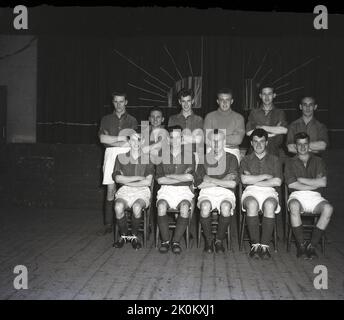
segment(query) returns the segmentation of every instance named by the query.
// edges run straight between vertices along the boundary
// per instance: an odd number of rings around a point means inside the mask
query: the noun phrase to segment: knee
[[[276,206],[277,208],[277,201],[272,199],[269,199],[264,202],[263,207],[264,216],[273,217],[274,217]]]
[[[201,217],[205,218],[209,217],[210,212],[211,208],[211,205],[209,201],[203,201],[200,206],[200,209]]]
[[[220,207],[221,215],[225,217],[229,217],[230,215],[232,206],[231,205],[228,201],[226,201],[222,203]]]
[[[259,208],[258,204],[256,200],[252,198],[253,199],[246,199],[245,204],[245,205],[247,212],[248,215],[256,215],[258,214],[258,210]]]
[[[299,215],[301,210],[301,206],[299,202],[300,201],[298,201],[294,199],[292,200],[288,203],[288,206],[291,214],[294,215]]]
[[[140,204],[134,203],[133,207],[132,208],[133,213],[135,217],[135,218],[139,219],[137,218],[141,218],[142,212],[142,208]]]
[[[167,209],[167,205],[165,201],[160,201],[157,206],[158,216],[165,216],[166,214]]]
[[[117,219],[121,219],[124,215],[124,204],[120,201],[116,201],[115,203],[114,210],[115,208],[116,217]]]
[[[187,202],[185,202],[183,201],[180,206],[180,213],[181,217],[186,218],[190,217],[189,216],[189,212],[190,204]]]

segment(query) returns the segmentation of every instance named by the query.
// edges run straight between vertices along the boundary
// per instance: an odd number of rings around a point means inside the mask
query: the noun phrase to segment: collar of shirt
[[[125,119],[127,116],[127,112],[124,112],[119,118],[117,115],[115,111],[114,113],[113,113],[115,117],[119,120]]]
[[[309,124],[316,123],[317,121],[314,116],[312,117],[310,121],[306,124],[306,121],[305,123],[304,119],[302,115],[299,119],[300,122],[306,126]]]
[[[275,108],[274,104],[271,105],[271,109],[266,113],[265,114],[264,106],[265,105],[261,104],[260,108],[259,108],[264,115],[267,115],[274,110],[275,110]]]
[[[186,117],[184,116],[183,111],[183,109],[179,114],[179,116],[183,118],[183,119],[187,119],[195,115],[194,114],[194,113],[191,109],[191,113]]]
[[[304,162],[298,157],[298,155],[295,156],[296,161],[300,163],[302,166],[302,167],[307,168],[308,168],[310,164],[313,160],[314,156],[310,151],[309,153],[309,157],[306,164],[306,167],[304,166]]]
[[[220,108],[219,108],[216,110],[220,113],[221,117],[223,115],[229,115],[233,113],[234,111],[230,108],[229,110],[225,111],[224,111]]]

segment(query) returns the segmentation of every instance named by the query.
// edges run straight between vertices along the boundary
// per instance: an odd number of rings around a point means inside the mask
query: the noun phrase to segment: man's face
[[[314,100],[310,97],[305,97],[302,101],[299,107],[302,112],[303,115],[307,117],[312,117],[314,113],[314,112],[317,108],[317,105],[316,105]]]
[[[298,139],[296,142],[296,147],[298,156],[299,155],[304,155],[308,153],[309,151],[309,142],[307,138],[303,139]]]
[[[254,136],[252,139],[251,144],[256,154],[263,154],[266,149],[266,145],[267,147],[268,142],[263,135],[263,137]]]
[[[192,104],[194,103],[194,98],[193,100],[191,96],[187,96],[185,97],[181,97],[179,100],[179,102],[181,106],[183,111],[186,112],[190,112],[192,108]]]
[[[217,155],[222,151],[220,150],[224,150],[225,144],[225,139],[223,134],[221,133],[217,134],[212,134],[211,139],[211,147],[215,155]]]
[[[182,135],[180,130],[175,130],[170,133],[170,143],[173,149],[176,150],[180,149],[182,142]]]
[[[152,127],[155,128],[160,127],[164,119],[161,112],[157,110],[150,112],[149,120]]]
[[[273,100],[276,96],[276,94],[274,93],[272,88],[263,88],[260,94],[259,95],[262,100],[263,104],[268,105],[272,104]]]
[[[126,108],[127,102],[128,102],[124,96],[114,96],[112,102],[114,106],[116,113],[123,113],[125,110],[125,106]]]
[[[130,140],[129,143],[132,150],[139,150],[141,146],[142,143],[141,136],[140,134],[135,133],[130,136]]]
[[[217,102],[219,106],[222,111],[228,111],[230,108],[234,100],[233,99],[231,94],[228,94],[222,93],[218,95],[218,97]]]

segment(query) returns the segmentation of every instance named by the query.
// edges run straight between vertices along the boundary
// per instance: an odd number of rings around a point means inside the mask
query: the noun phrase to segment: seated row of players
[[[164,161],[156,166],[155,178],[160,187],[157,193],[157,205],[158,222],[162,241],[159,249],[160,253],[167,253],[170,248],[175,255],[181,253],[180,241],[187,227],[191,207],[194,201],[194,188],[200,188],[197,205],[200,210],[200,220],[205,238],[205,252],[225,252],[223,243],[226,231],[235,208],[236,200],[234,190],[240,179],[245,188],[241,198],[242,210],[247,212],[247,222],[251,243],[250,258],[270,259],[271,255],[269,249],[275,222],[275,214],[280,212],[279,197],[276,188],[280,187],[283,179],[281,163],[278,157],[267,152],[268,134],[263,128],[255,129],[251,135],[252,153],[244,157],[239,167],[236,156],[225,152],[225,136],[222,131],[214,130],[210,135],[210,147],[202,163],[196,165],[194,156],[190,159],[183,154],[181,128],[173,127],[167,140],[170,147],[170,161]],[[297,256],[311,259],[317,256],[315,248],[327,226],[333,210],[331,205],[321,196],[318,189],[326,187],[326,170],[323,160],[310,152],[309,136],[303,132],[295,135],[297,155],[286,164],[285,181],[292,192],[288,201],[291,213],[291,221],[298,248]],[[119,240],[114,245],[120,249],[129,238],[134,249],[142,248],[138,235],[138,230],[143,209],[151,205],[151,186],[154,173],[154,165],[140,160],[142,154],[140,148],[143,142],[139,133],[133,133],[130,138],[130,152],[117,156],[113,177],[116,182],[122,185],[115,196],[115,212],[120,234]],[[301,216],[304,211],[322,214],[309,243],[304,243]],[[167,209],[176,209],[180,212],[171,242],[168,228]],[[219,217],[216,239],[212,237],[210,212],[218,209]],[[127,208],[132,208],[132,234],[128,235],[126,216],[123,211]],[[260,237],[258,212],[263,212],[262,233]]]
[[[307,132],[310,137],[309,150],[314,153],[325,150],[328,142],[326,127],[314,118],[314,112],[317,106],[313,97],[304,97],[300,105],[302,112],[302,117],[291,124],[287,131],[284,112],[274,106],[273,101],[276,95],[271,87],[262,87],[260,94],[262,101],[261,107],[251,111],[246,128],[246,134],[250,135],[255,128],[262,128],[268,132],[268,153],[277,155],[282,141],[282,135],[288,132],[287,141],[289,151],[295,153],[296,145],[293,140],[295,133],[302,131]],[[205,117],[205,121],[199,116],[193,113],[192,109],[193,99],[193,93],[189,90],[180,90],[179,101],[183,110],[178,114],[169,118],[168,127],[179,125],[184,129],[189,129],[192,134],[183,136],[183,143],[189,143],[194,144],[200,142],[203,134],[202,129],[225,129],[226,134],[224,146],[225,152],[232,152],[240,162],[239,146],[245,133],[244,118],[230,108],[233,103],[233,93],[227,89],[220,89],[217,95],[218,110],[211,112]],[[122,93],[113,93],[114,113],[102,118],[99,134],[100,140],[106,147],[103,170],[104,174],[103,184],[107,185],[108,189],[104,215],[105,233],[111,231],[113,201],[116,189],[112,177],[112,173],[116,155],[124,152],[128,152],[129,148],[127,138],[118,134],[123,129],[128,128],[137,129],[137,120],[126,112],[127,97]],[[158,108],[152,108],[149,119],[153,138],[149,147],[145,146],[152,155],[157,154],[161,147],[161,138],[158,134],[154,135],[154,131],[158,133],[164,121],[162,110]]]

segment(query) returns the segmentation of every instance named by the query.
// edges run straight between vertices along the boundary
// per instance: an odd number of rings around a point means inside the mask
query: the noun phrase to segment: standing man
[[[299,107],[302,112],[302,116],[298,119],[291,123],[288,129],[287,140],[287,147],[289,152],[296,154],[297,150],[296,145],[294,141],[295,134],[302,132],[306,132],[308,135],[310,140],[309,147],[309,151],[315,153],[319,154],[324,151],[325,151],[328,145],[328,134],[326,126],[318,121],[314,116],[314,113],[317,108],[318,107],[314,98],[310,96],[304,96]]]
[[[319,157],[310,152],[310,138],[306,132],[300,132],[294,136],[297,154],[286,162],[285,175],[285,180],[289,188],[293,191],[290,195],[288,201],[288,205],[291,216],[291,222],[293,233],[295,237],[297,245],[297,257],[302,257],[310,259],[318,257],[315,249],[328,225],[333,212],[333,208],[326,199],[323,198],[321,194],[327,183],[327,175],[324,161]],[[303,212],[312,213],[320,213],[320,217],[312,234],[311,242],[304,242],[301,216]]]
[[[142,210],[146,208],[150,205],[151,193],[150,186],[151,186],[154,173],[154,165],[150,163],[146,164],[141,158],[141,135],[135,132],[133,132],[130,137],[129,143],[130,145],[130,152],[117,156],[113,174],[113,178],[118,184],[122,185],[116,193],[115,210],[116,218],[119,230],[120,236],[119,240],[113,245],[117,248],[122,248],[127,239],[130,239],[133,248],[136,250],[140,249],[142,245],[141,239],[138,237],[138,233],[142,216]],[[125,210],[129,208],[132,209],[131,226],[131,235],[128,235],[128,229]]]
[[[267,147],[269,153],[280,157],[280,149],[283,143],[283,137],[288,131],[287,127],[287,123],[284,111],[279,109],[274,106],[273,101],[276,96],[276,94],[273,87],[269,86],[265,86],[261,88],[259,96],[263,102],[260,107],[251,111],[249,115],[247,124],[246,128],[246,132],[247,136],[251,136],[253,130],[257,128],[261,128],[265,130],[268,134],[268,143]]]
[[[246,187],[242,195],[242,209],[247,212],[247,222],[251,243],[251,249],[249,255],[252,258],[270,259],[271,255],[269,249],[269,244],[271,240],[275,223],[275,213],[280,212],[278,193],[275,188],[280,187],[282,182],[282,170],[279,158],[275,155],[271,154],[267,151],[268,139],[268,134],[264,129],[258,128],[253,131],[251,135],[251,145],[254,151],[250,154],[245,156],[241,163],[240,167],[241,181]],[[262,232],[261,241],[259,231],[259,221],[258,212],[263,211]]]
[[[200,221],[202,226],[205,239],[205,246],[204,251],[211,254],[214,250],[217,254],[225,251],[223,243],[228,226],[230,222],[230,218],[233,214],[235,207],[236,200],[234,190],[238,181],[238,162],[236,157],[230,153],[226,153],[224,149],[226,136],[223,132],[216,129],[210,134],[211,148],[206,155],[204,164],[198,166],[196,174],[197,179],[196,183],[201,190],[199,194],[197,206],[200,210]],[[210,214],[213,209],[218,209],[219,218],[216,239],[213,240],[211,228],[211,218]]]
[[[160,253],[167,253],[171,247],[173,253],[180,254],[182,250],[180,245],[180,241],[186,229],[189,219],[190,209],[193,203],[194,194],[193,191],[193,183],[195,171],[195,164],[194,155],[185,155],[182,145],[182,139],[181,126],[169,127],[170,139],[169,137],[170,151],[169,159],[166,159],[156,167],[156,179],[160,187],[157,194],[158,224],[162,241],[159,249]],[[176,226],[172,240],[172,245],[170,245],[169,229],[167,211],[168,208],[173,209],[179,209],[179,214]],[[191,157],[191,161],[188,161]]]
[[[206,143],[208,147],[211,145],[208,134],[210,130],[219,129],[224,130],[226,137],[226,142],[225,151],[231,153],[237,157],[238,163],[240,163],[240,153],[239,146],[242,142],[245,135],[245,130],[244,117],[240,114],[232,110],[231,107],[234,101],[233,96],[232,89],[225,88],[218,90],[217,95],[217,103],[219,107],[216,111],[211,112],[206,115],[204,122],[204,132],[206,139]]]
[[[115,183],[112,176],[116,158],[118,154],[129,152],[128,137],[128,129],[136,130],[137,126],[137,120],[126,112],[126,106],[128,102],[126,93],[122,92],[112,92],[112,103],[114,107],[113,113],[103,117],[100,124],[100,128],[98,133],[100,141],[106,149],[105,150],[103,166],[103,185],[107,185],[107,192],[103,215],[103,219],[104,227],[98,234],[104,235],[112,231],[113,219],[113,202],[116,189]]]

